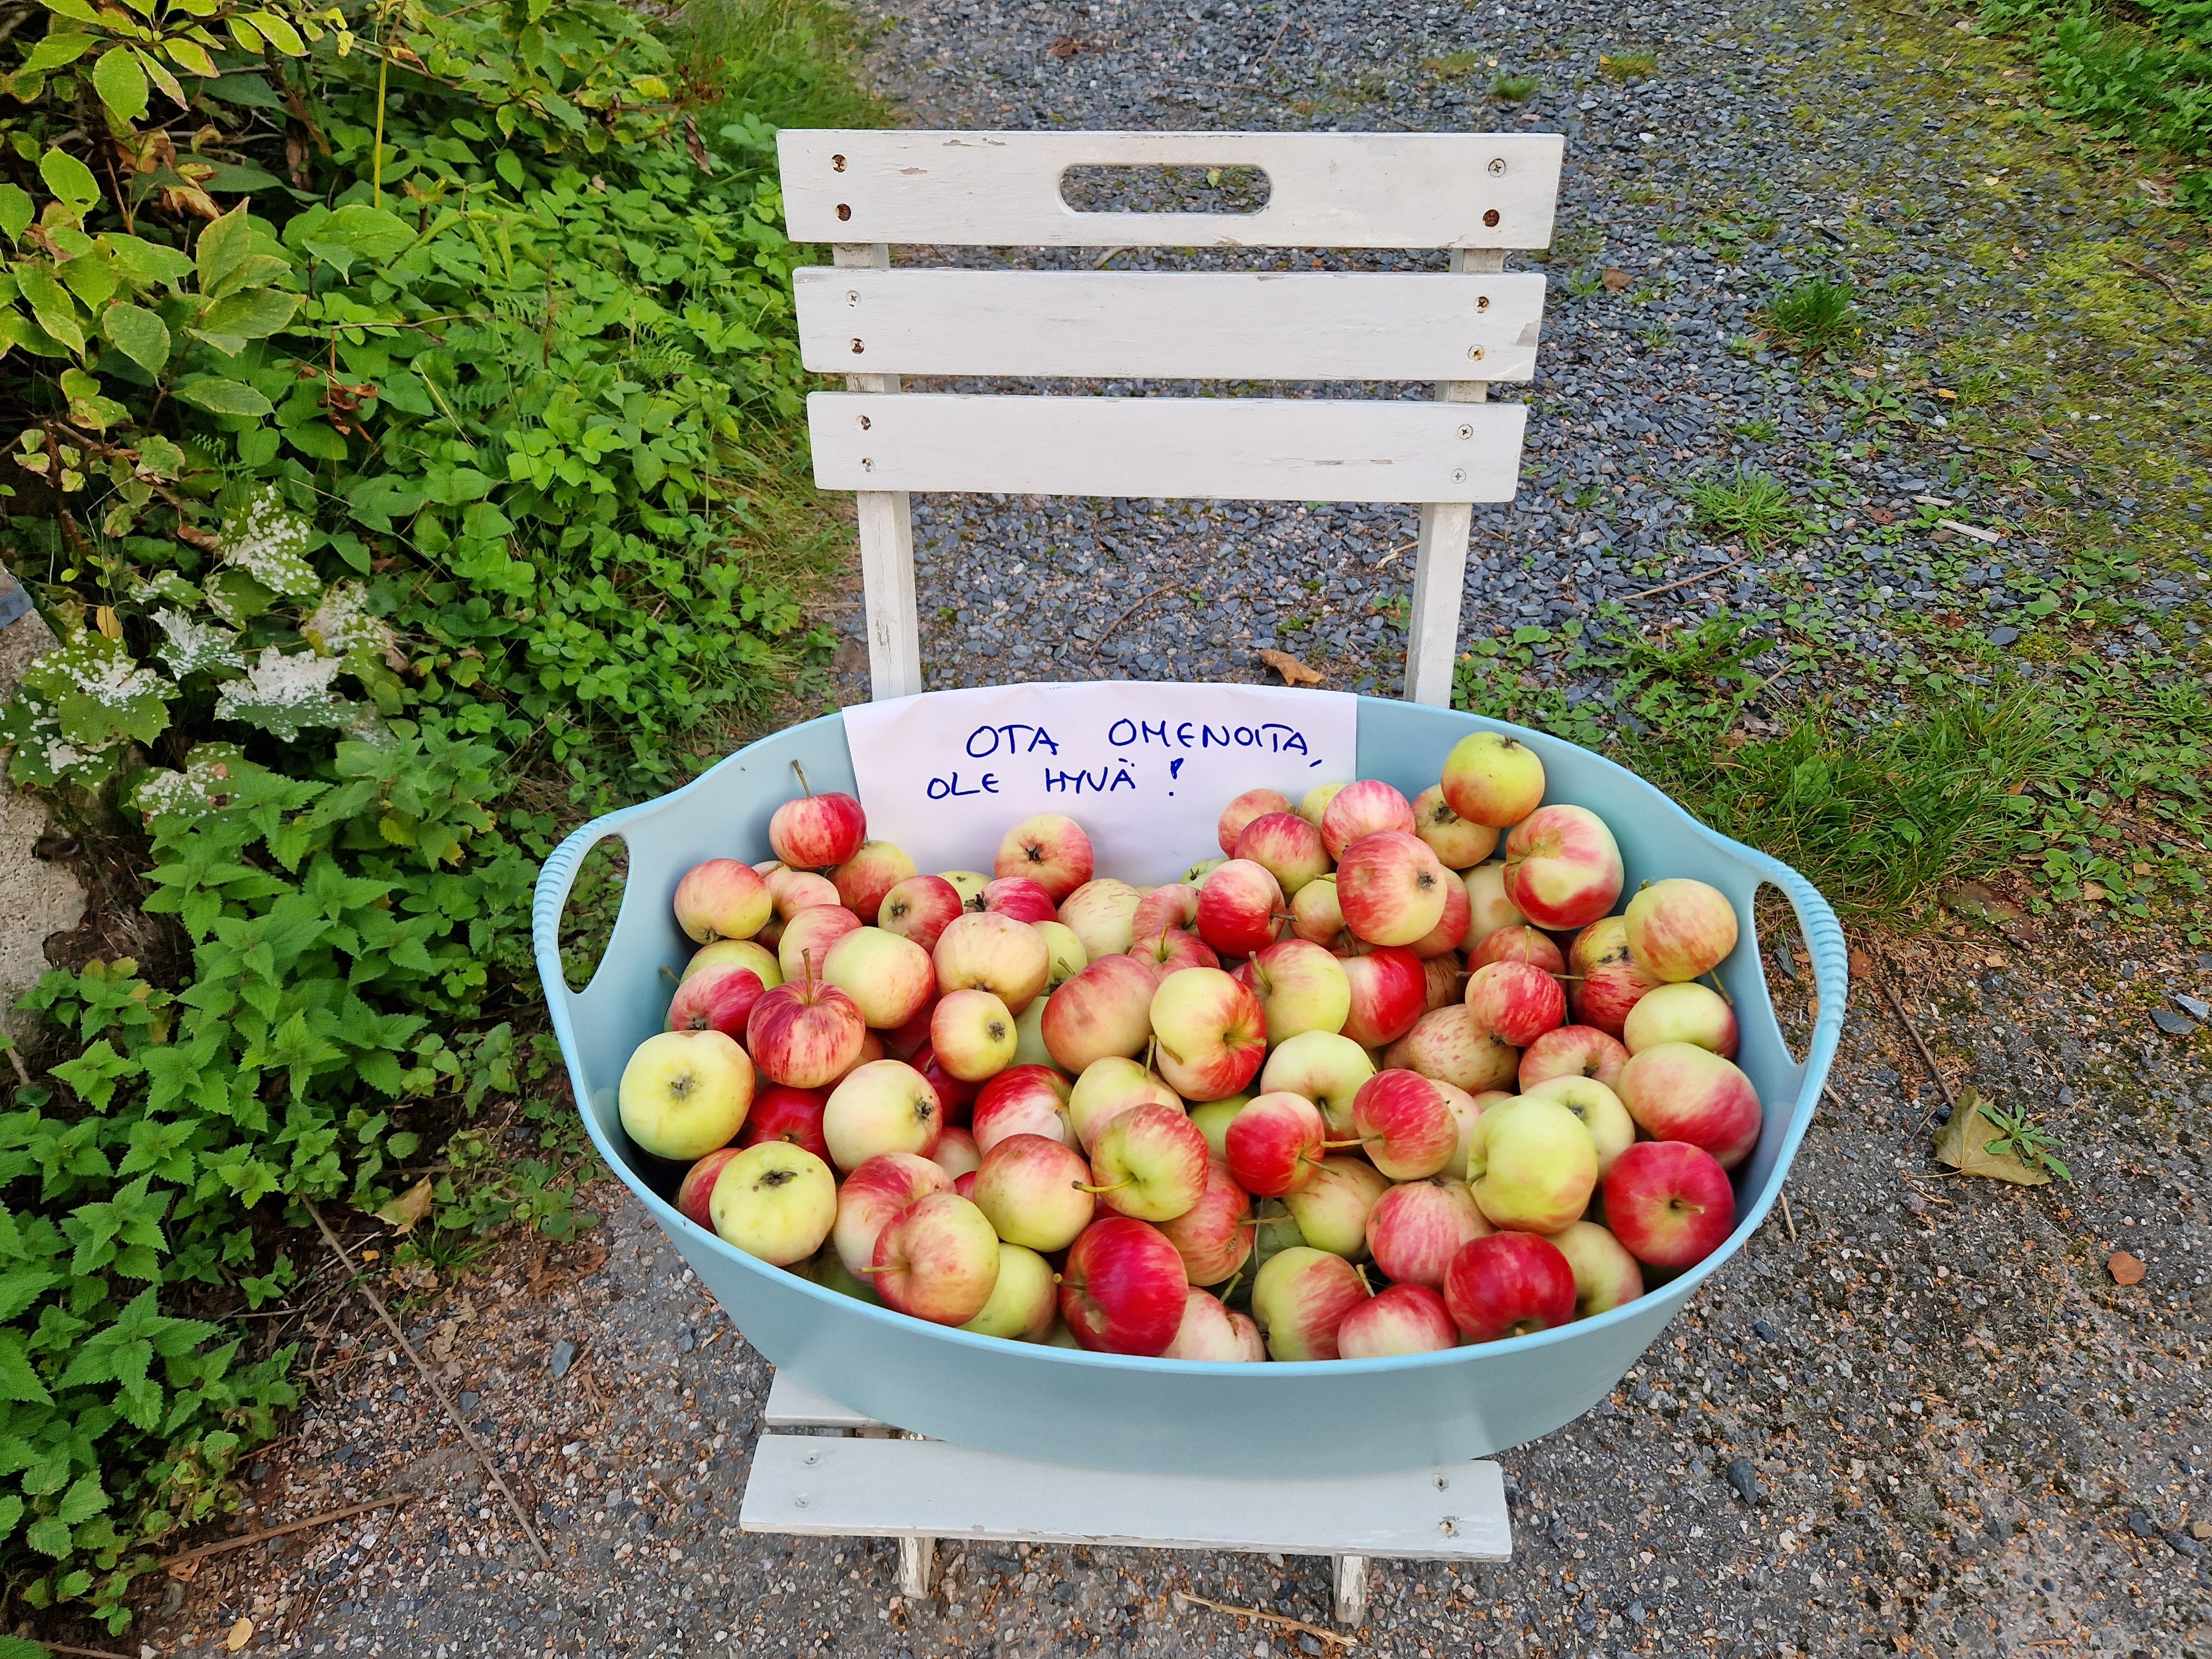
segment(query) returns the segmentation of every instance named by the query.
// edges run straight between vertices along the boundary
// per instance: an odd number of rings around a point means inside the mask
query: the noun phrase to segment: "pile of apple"
[[[714,859],[682,878],[673,908],[698,950],[673,996],[666,1030],[636,1048],[619,1085],[623,1124],[645,1153],[684,1164],[676,1207],[742,1251],[915,1317],[994,1336],[1199,1361],[1315,1360],[1407,1354],[1522,1334],[1615,1308],[1712,1252],[1735,1224],[1730,1171],[1752,1152],[1763,1121],[1726,998],[1699,982],[1736,947],[1735,912],[1716,888],[1680,878],[1647,884],[1617,915],[1624,866],[1612,832],[1585,807],[1544,803],[1541,760],[1512,738],[1477,732],[1452,749],[1439,782],[1413,800],[1376,780],[1318,787],[1297,805],[1267,789],[1238,796],[1219,819],[1220,857],[1149,891],[1094,872],[1089,837],[1068,817],[1041,814],[1014,826],[982,872],[921,873],[896,845],[870,839],[859,801],[811,793],[775,811],[767,864]]]

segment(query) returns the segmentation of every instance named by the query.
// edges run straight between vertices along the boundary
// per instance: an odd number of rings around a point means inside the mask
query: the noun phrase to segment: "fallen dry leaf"
[[[1322,685],[1327,676],[1289,653],[1275,649],[1261,649],[1256,653],[1261,661],[1278,673],[1286,685]]]
[[[1955,914],[2002,930],[2025,921],[2025,911],[1999,896],[1982,884],[1963,879],[1951,884],[1942,891],[1943,905]]]
[[[1064,34],[1054,40],[1048,48],[1048,57],[1063,60],[1073,57],[1085,48],[1085,43],[1073,35]]]
[[[2107,1268],[2114,1282],[2123,1287],[2134,1285],[2141,1282],[2147,1273],[2146,1264],[2133,1254],[2124,1251],[2117,1251],[2108,1257]]]
[[[230,1628],[225,1638],[225,1646],[234,1653],[243,1650],[251,1640],[255,1632],[255,1625],[250,1618],[240,1618]]]
[[[2048,1185],[2052,1177],[2045,1171],[2029,1168],[2014,1154],[1992,1155],[1987,1151],[1988,1142],[2001,1137],[2002,1130],[1982,1110],[1987,1102],[1977,1091],[1964,1091],[1950,1119],[1935,1135],[1934,1154],[1937,1160],[1969,1175],[1978,1175],[2024,1186]]]
[[[1617,267],[1607,267],[1603,270],[1601,280],[1603,287],[1608,293],[1619,293],[1631,287],[1634,279],[1629,273]]]
[[[2108,890],[2098,882],[2092,880],[2082,883],[2081,897],[2087,901],[2101,901],[2108,896]]]
[[[1875,965],[1872,957],[1856,947],[1850,950],[1848,956],[1848,967],[1851,978],[1863,980],[1871,979],[1875,973]]]
[[[376,1217],[404,1235],[425,1218],[431,1207],[433,1182],[429,1177],[425,1176],[403,1193],[375,1211]]]

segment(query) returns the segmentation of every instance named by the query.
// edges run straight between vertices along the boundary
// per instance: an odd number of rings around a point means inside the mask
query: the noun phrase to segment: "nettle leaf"
[[[47,1556],[58,1559],[69,1553],[70,1540],[70,1528],[54,1516],[47,1516],[33,1523],[27,1531],[26,1542],[33,1549]]]
[[[18,1268],[0,1275],[0,1321],[12,1321],[31,1306],[47,1289],[64,1281],[59,1274],[34,1268]],[[0,1535],[4,1535],[5,1528],[0,1528]]]
[[[82,1522],[109,1508],[110,1500],[96,1473],[87,1473],[73,1483],[64,1495],[56,1512],[57,1518],[72,1525]]]
[[[94,88],[108,111],[125,122],[135,122],[145,114],[148,106],[148,83],[145,70],[130,49],[118,46],[106,52],[96,63],[91,78]]]
[[[275,486],[266,486],[256,491],[243,505],[226,515],[219,537],[224,562],[246,573],[271,592],[301,599],[318,596],[324,586],[305,555],[313,533],[307,521],[289,508]]]
[[[122,352],[149,373],[158,375],[167,362],[171,343],[168,329],[159,315],[150,309],[125,301],[110,306],[101,317],[101,333]]]
[[[164,608],[153,617],[167,638],[158,648],[172,673],[180,679],[190,674],[219,668],[235,669],[243,667],[235,634],[214,624],[198,621],[173,609]]]
[[[179,399],[219,415],[255,417],[270,415],[274,407],[262,393],[241,381],[213,375],[194,377],[174,386],[173,394]]]
[[[153,768],[138,775],[128,800],[131,807],[149,817],[188,822],[211,817],[222,811],[234,794],[247,763],[238,745],[224,743],[200,743],[192,749],[182,772]],[[123,1173],[132,1173],[127,1164]]]
[[[81,750],[103,750],[130,739],[149,744],[168,724],[167,700],[176,693],[173,684],[155,671],[132,659],[124,643],[89,629],[42,659],[24,677],[23,684],[48,698],[63,740]]]
[[[227,683],[219,695],[216,710],[216,719],[238,720],[258,727],[287,742],[296,738],[302,731],[311,727],[348,728],[357,720],[360,707],[334,695],[330,687],[343,665],[339,660],[307,653],[286,656],[273,646],[265,648],[244,680]]]
[[[21,1334],[15,1330],[0,1330],[0,1400],[50,1405],[52,1399],[29,1362]]]

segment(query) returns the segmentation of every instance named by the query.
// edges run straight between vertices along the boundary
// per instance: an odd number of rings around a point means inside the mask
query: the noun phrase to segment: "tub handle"
[[[565,905],[586,856],[601,840],[621,833],[619,825],[624,813],[614,813],[590,821],[570,834],[546,860],[534,888],[532,907],[532,949],[549,1001],[581,994],[568,988],[560,958],[559,927]]]

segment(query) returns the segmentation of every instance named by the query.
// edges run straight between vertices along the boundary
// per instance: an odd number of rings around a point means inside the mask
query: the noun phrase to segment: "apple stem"
[[[1122,1182],[1102,1186],[1076,1182],[1072,1184],[1078,1190],[1096,1195],[1118,1190],[1131,1184],[1131,1180],[1126,1177]]]
[[[1372,1284],[1368,1277],[1364,1265],[1354,1263],[1354,1271],[1370,1297],[1376,1293]]]
[[[1291,1214],[1286,1212],[1280,1215],[1249,1218],[1238,1224],[1257,1226],[1264,1224],[1271,1224],[1296,1219]]]
[[[1326,1140],[1322,1144],[1325,1150],[1362,1146],[1367,1144],[1366,1139],[1356,1138],[1352,1139],[1343,1140]],[[1373,1139],[1381,1139],[1382,1136]]]
[[[1225,1285],[1217,1293],[1218,1298],[1225,1305],[1243,1277],[1243,1268],[1239,1267],[1231,1276]]]
[[[1717,970],[1709,970],[1701,978],[1710,982],[1711,987],[1724,1001],[1733,1007],[1733,1000],[1717,978]]]
[[[790,763],[806,796],[811,799],[813,793],[804,772],[803,769],[798,761],[794,760]]]

